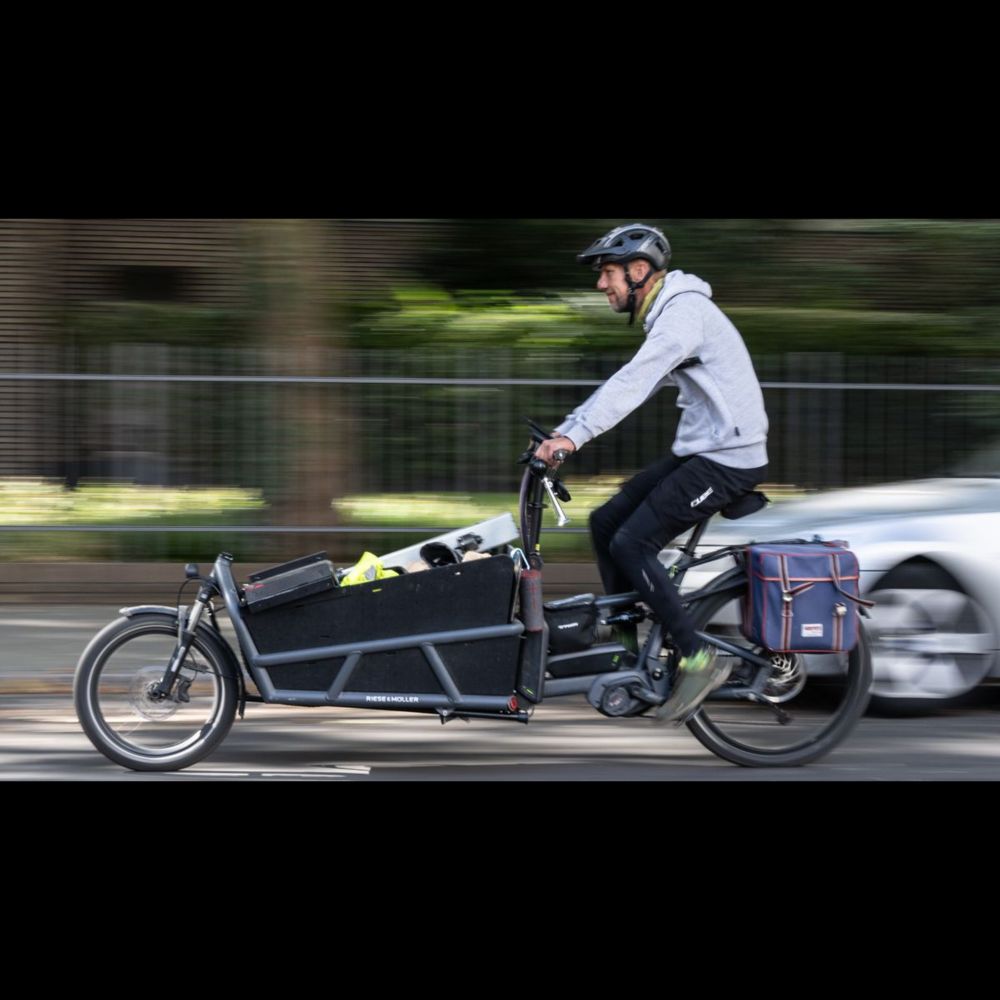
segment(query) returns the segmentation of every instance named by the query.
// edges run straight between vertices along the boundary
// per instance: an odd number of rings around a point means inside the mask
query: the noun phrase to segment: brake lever
[[[562,502],[570,502],[572,498],[569,492],[561,480],[554,478],[552,481],[553,490]]]
[[[532,439],[537,441],[539,444],[551,437],[549,433],[542,429],[539,425],[529,418],[524,419],[532,433],[531,434]]]

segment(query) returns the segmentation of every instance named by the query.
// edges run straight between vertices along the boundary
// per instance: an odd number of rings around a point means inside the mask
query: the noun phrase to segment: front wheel
[[[693,735],[707,748],[724,759],[743,766],[795,766],[810,763],[832,750],[848,735],[866,708],[872,676],[869,641],[862,621],[857,645],[847,654],[772,654],[757,650],[760,655],[771,658],[773,666],[762,693],[767,705],[742,698],[758,669],[744,660],[719,650],[719,662],[729,659],[732,669],[727,682],[707,700],[687,724]],[[739,631],[742,592],[731,592],[699,603],[691,609],[696,629],[719,636],[737,645],[747,646]]]
[[[237,683],[230,664],[210,636],[196,634],[184,662],[172,698],[158,701],[153,691],[163,675],[177,643],[176,620],[162,615],[147,614],[115,620],[97,635],[82,654],[74,679],[74,700],[79,722],[94,746],[113,762],[140,771],[163,771],[184,768],[209,755],[227,734],[233,722],[238,698]]]

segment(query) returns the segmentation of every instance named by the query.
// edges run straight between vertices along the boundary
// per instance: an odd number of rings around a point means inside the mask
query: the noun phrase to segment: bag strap
[[[790,614],[790,604],[793,598],[815,586],[815,582],[811,581],[804,583],[795,588],[791,587],[786,561],[787,557],[786,554],[779,554],[779,568],[783,599],[785,603],[786,607],[783,613]]]
[[[858,596],[853,595],[842,588],[839,571],[837,555],[831,552],[830,556],[832,572],[832,576],[835,588],[840,594],[853,602],[867,608],[874,607],[876,602],[863,599]]]

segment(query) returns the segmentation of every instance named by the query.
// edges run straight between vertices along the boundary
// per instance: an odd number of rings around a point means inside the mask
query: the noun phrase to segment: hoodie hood
[[[688,292],[696,292],[711,299],[712,295],[712,289],[709,283],[698,277],[676,269],[667,274],[662,288],[644,320],[644,328],[648,333],[670,300],[680,294]]]

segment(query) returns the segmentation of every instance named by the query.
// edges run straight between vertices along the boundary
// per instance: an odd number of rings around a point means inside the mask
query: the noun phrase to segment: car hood
[[[714,520],[703,539],[706,544],[729,544],[750,538],[765,538],[779,532],[789,535],[824,534],[824,529],[831,526],[870,525],[883,519],[1000,511],[1000,480],[983,478],[940,478],[895,483],[833,491],[795,500],[779,501],[762,511],[737,521]]]

